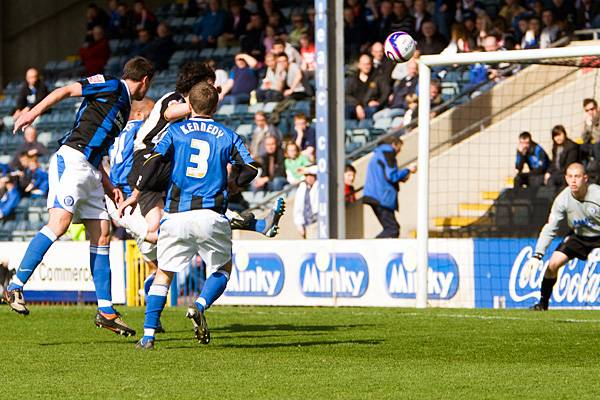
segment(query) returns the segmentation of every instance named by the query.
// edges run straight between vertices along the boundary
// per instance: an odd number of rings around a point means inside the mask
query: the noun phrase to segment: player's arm
[[[394,152],[385,152],[384,157],[385,159],[383,163],[385,176],[388,181],[393,184],[406,181],[409,177],[411,173],[410,169],[407,168],[403,169],[398,168]]]
[[[68,97],[75,97],[82,96],[82,86],[80,82],[76,82],[54,90],[32,109],[20,115],[14,125],[13,133],[16,133],[18,130],[23,129],[30,125],[37,117],[57,103]]]
[[[122,217],[126,208],[131,206],[131,213],[132,213],[138,200],[140,191],[142,191],[152,180],[156,176],[156,172],[165,159],[173,154],[172,150],[173,142],[172,126],[170,126],[162,139],[156,146],[154,150],[149,157],[145,160],[143,164],[135,185],[132,189],[132,193],[130,197],[123,201],[118,208],[118,213],[119,217]]]
[[[563,201],[563,196],[558,195],[554,202],[547,222],[542,229],[536,244],[534,257],[541,259],[552,241],[556,236],[560,227],[561,221],[565,218],[566,212]]]
[[[188,116],[191,112],[190,105],[185,100],[183,103],[179,103],[168,106],[163,115],[167,121],[175,121]]]
[[[109,173],[105,167],[103,162],[99,169],[101,173],[101,180],[103,188],[107,196],[117,205],[124,201],[124,197],[122,191],[118,188],[114,186],[109,177]]]
[[[233,182],[239,189],[246,186],[258,175],[259,165],[253,159],[243,142],[240,136],[234,133],[233,134],[233,143],[230,163],[238,167],[232,170],[238,175],[231,178]]]

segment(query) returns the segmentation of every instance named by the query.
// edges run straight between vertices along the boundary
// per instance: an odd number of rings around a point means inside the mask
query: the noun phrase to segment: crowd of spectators
[[[344,24],[345,56],[348,63],[357,58],[357,71],[348,75],[346,87],[346,118],[361,121],[371,119],[404,117],[401,123],[407,124],[415,114],[417,99],[418,72],[414,63],[394,65],[383,57],[382,43],[391,32],[404,31],[412,35],[417,42],[416,59],[421,55],[541,48],[545,48],[575,29],[600,28],[600,4],[592,0],[567,1],[563,0],[505,0],[493,4],[472,0],[444,1],[408,0],[395,0],[369,1],[347,0],[344,10]],[[488,82],[497,82],[512,72],[502,67],[476,64],[469,67],[469,80],[464,88],[471,89]],[[432,107],[436,114],[444,110],[436,107],[442,104],[440,83],[435,80],[444,77],[445,71],[434,71],[434,88],[431,93]]]
[[[555,125],[550,132],[552,139],[552,148],[549,156],[543,147],[534,141],[531,133],[526,131],[520,133],[516,154],[514,188],[524,187],[537,188],[544,186],[551,187],[557,191],[567,186],[564,178],[567,168],[571,164],[577,162],[584,164],[591,182],[600,184],[600,110],[595,99],[587,98],[583,101],[584,119],[584,128],[579,137],[574,140],[568,137],[568,133],[563,125]]]
[[[9,164],[0,164],[0,220],[4,220],[12,218],[14,213],[22,198],[26,197],[37,198],[46,198],[49,188],[48,173],[40,167],[39,158],[47,155],[47,150],[43,144],[37,142],[37,133],[34,127],[30,126],[25,129],[23,143],[17,147],[12,160]]]

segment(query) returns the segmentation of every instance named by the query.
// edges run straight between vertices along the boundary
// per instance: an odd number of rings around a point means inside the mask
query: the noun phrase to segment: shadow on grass
[[[214,348],[255,349],[281,348],[302,347],[325,346],[348,345],[379,345],[385,342],[382,340],[340,340],[318,341],[313,341],[278,343],[266,343],[244,344],[227,344],[209,345],[208,347]],[[175,346],[166,348],[165,350],[172,350],[179,349],[205,347],[198,345],[197,343],[184,346]]]
[[[224,333],[253,332],[278,331],[307,332],[329,332],[350,329],[365,328],[375,326],[372,324],[362,324],[340,325],[303,325],[281,324],[264,324],[260,325],[256,324],[255,325],[249,324],[232,324],[230,325],[211,329],[211,331]]]

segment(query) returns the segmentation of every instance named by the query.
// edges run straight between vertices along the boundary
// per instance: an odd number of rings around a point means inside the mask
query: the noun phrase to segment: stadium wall
[[[228,288],[218,304],[249,305],[356,306],[414,307],[416,295],[416,239],[390,240],[281,241],[270,243],[263,241],[239,241],[234,244],[234,266]],[[430,246],[428,280],[428,304],[433,307],[488,308],[527,308],[539,299],[539,290],[545,266],[525,280],[522,267],[533,252],[536,239],[430,239]],[[600,270],[597,266],[600,256],[600,250],[594,250],[587,262],[572,260],[560,273],[552,296],[552,307],[567,308],[600,308]],[[559,245],[556,240],[549,249],[548,255]]]
[[[416,295],[416,241],[411,239],[392,240],[234,241],[233,268],[227,290],[217,304],[242,305],[414,307]],[[535,239],[430,239],[428,288],[429,306],[436,307],[478,308],[527,308],[537,301],[545,265],[528,279],[523,274],[523,266],[534,250]],[[89,266],[89,242],[58,242],[51,249],[26,286],[26,296],[29,301],[56,302],[93,302],[95,298]],[[576,260],[569,262],[559,275],[552,297],[552,306],[560,308],[600,308],[600,248],[592,252],[586,262]],[[136,296],[148,271],[139,267],[139,260],[125,256],[126,248],[123,242],[114,241],[111,245],[111,260],[113,301],[118,304],[126,303],[126,290],[134,295],[127,299],[129,305],[143,305],[141,301],[131,303],[128,299]],[[23,242],[0,243],[0,252],[14,269],[19,264],[27,245]],[[177,278],[190,292],[197,295],[199,288],[189,283],[200,281],[197,267],[191,267]],[[559,242],[555,241],[547,252],[549,256]]]

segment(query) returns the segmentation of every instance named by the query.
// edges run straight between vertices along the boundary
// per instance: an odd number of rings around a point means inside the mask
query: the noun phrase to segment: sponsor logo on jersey
[[[280,257],[274,253],[264,253],[258,254],[246,253],[241,251],[236,253],[233,259],[233,266],[229,281],[225,293],[228,296],[265,296],[270,297],[277,296],[282,290],[285,278],[284,266]]]
[[[103,75],[99,74],[88,77],[87,79],[90,84],[103,83],[105,82],[105,79]]]
[[[454,297],[458,291],[460,278],[458,265],[452,255],[444,253],[433,253],[429,255],[428,280],[428,298],[433,299],[450,299]],[[416,298],[417,280],[417,262],[416,255],[412,252],[401,253],[393,254],[386,268],[386,286],[389,295],[394,298],[412,299]]]
[[[320,253],[313,253],[307,254],[301,263],[299,276],[300,280],[301,289],[305,296],[310,297],[332,297],[334,294],[339,297],[362,297],[367,290],[369,279],[369,275],[367,263],[361,254],[355,253],[335,253],[324,252]]]
[[[571,260],[560,270],[557,282],[554,287],[552,298],[554,304],[561,303],[565,305],[592,305],[599,302],[600,296],[600,269],[598,265],[600,258],[600,249],[595,249],[590,254],[586,262],[575,259]],[[522,302],[531,299],[539,299],[541,285],[548,262],[541,263],[538,269],[531,272],[528,278],[523,274],[523,268],[526,262],[533,254],[533,249],[530,245],[521,249],[514,260],[510,273],[508,286],[510,298],[516,302]]]

